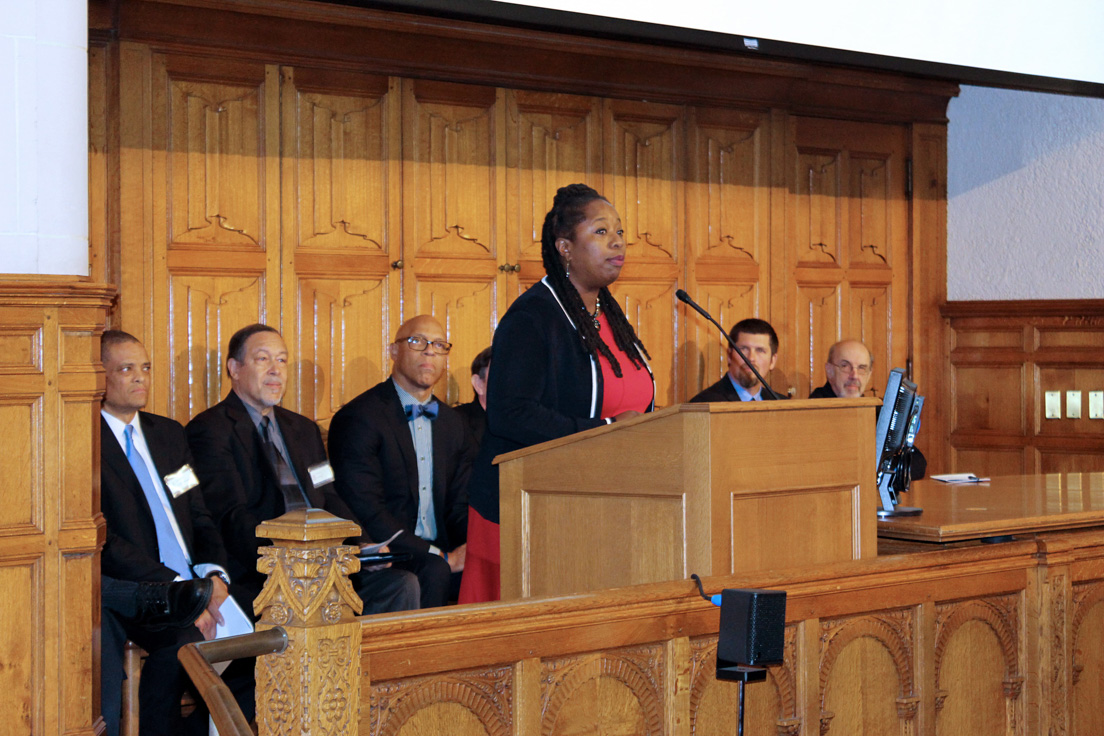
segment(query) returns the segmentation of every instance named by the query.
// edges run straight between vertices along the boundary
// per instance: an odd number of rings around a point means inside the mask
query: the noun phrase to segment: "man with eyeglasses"
[[[825,366],[827,381],[824,386],[817,388],[810,394],[810,398],[856,398],[864,395],[872,376],[872,356],[869,350],[862,342],[852,339],[846,339],[831,346]]]
[[[826,367],[827,383],[810,393],[810,399],[831,398],[856,398],[864,396],[872,376],[873,358],[871,352],[861,341],[848,339],[836,343],[830,347]],[[914,447],[911,457],[911,473],[913,479],[923,478],[926,472],[926,458],[919,449]]]
[[[422,608],[446,605],[457,586],[465,562],[468,503],[467,487],[473,458],[462,416],[433,395],[433,388],[444,372],[451,345],[441,324],[431,315],[419,315],[402,324],[388,349],[393,365],[391,377],[360,395],[338,410],[331,423],[328,442],[338,491],[369,535],[381,540],[394,538],[390,545],[393,551],[411,553],[412,560],[395,564],[418,575]]]

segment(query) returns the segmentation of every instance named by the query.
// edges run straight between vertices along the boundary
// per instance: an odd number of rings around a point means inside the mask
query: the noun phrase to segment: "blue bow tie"
[[[435,419],[438,415],[439,411],[439,407],[437,401],[432,401],[427,404],[416,404],[404,406],[404,413],[408,421],[414,419],[424,416],[431,420]]]

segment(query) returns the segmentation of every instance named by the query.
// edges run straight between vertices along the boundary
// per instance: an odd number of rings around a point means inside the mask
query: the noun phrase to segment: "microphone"
[[[743,352],[739,350],[734,340],[722,326],[705,310],[700,306],[682,289],[677,289],[676,296],[679,300],[687,304],[715,325],[722,333],[732,349],[743,361],[759,381],[765,390],[777,401],[783,398],[773,390]]]

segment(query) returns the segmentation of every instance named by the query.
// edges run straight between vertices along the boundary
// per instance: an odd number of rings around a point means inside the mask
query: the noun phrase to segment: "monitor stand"
[[[895,506],[891,509],[878,509],[877,516],[879,520],[901,517],[908,517],[921,516],[923,509],[919,507]]]

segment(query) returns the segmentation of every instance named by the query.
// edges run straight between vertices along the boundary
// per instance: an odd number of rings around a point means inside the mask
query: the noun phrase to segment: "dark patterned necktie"
[[[285,503],[285,511],[309,507],[304,494],[291,468],[275,444],[272,437],[272,424],[270,416],[263,416],[261,423],[261,432],[264,448],[277,477]]]

